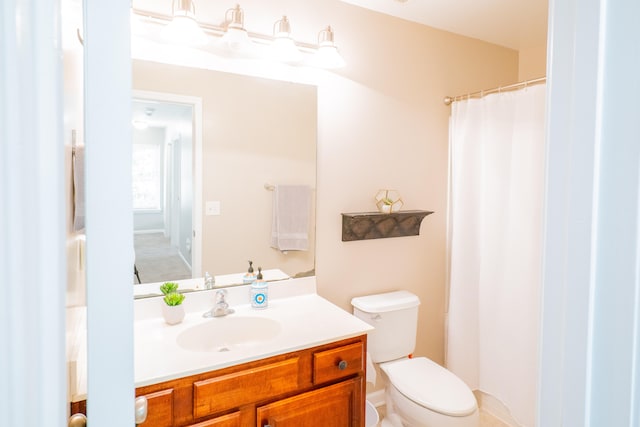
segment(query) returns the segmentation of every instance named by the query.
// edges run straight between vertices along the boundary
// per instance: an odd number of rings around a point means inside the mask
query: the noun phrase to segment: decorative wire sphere
[[[398,191],[394,190],[384,189],[380,189],[377,193],[375,197],[377,207],[379,212],[388,214],[399,211],[403,205],[403,202]]]

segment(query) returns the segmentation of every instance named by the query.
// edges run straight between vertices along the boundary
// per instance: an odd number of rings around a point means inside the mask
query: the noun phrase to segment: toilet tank
[[[353,298],[351,303],[354,308],[354,315],[373,326],[376,330],[369,332],[367,343],[368,351],[374,363],[378,363],[406,357],[414,351],[416,341],[419,298],[415,295],[407,291],[396,291]]]

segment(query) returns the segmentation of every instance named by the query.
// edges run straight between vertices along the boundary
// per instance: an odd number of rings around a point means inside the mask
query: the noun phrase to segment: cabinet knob
[[[338,365],[339,370],[345,370],[348,366],[348,365],[347,361],[343,360],[339,362]]]
[[[87,418],[84,414],[80,413],[77,413],[72,415],[69,419],[68,427],[86,427],[87,423]]]
[[[144,423],[146,420],[148,412],[148,402],[145,396],[140,396],[135,399],[135,421],[136,425]]]

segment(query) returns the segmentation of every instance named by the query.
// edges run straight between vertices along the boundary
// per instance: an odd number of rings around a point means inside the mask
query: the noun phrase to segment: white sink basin
[[[203,323],[190,327],[179,334],[176,339],[177,345],[186,350],[200,352],[222,352],[250,346],[255,346],[275,338],[281,332],[281,326],[279,322],[268,318],[252,316],[235,316],[233,314],[223,317],[211,318]]]

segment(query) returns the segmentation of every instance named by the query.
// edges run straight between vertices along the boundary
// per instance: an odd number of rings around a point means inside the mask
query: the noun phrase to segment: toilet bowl
[[[477,427],[479,423],[479,413],[474,395],[464,382],[449,371],[427,358],[422,357],[384,363],[379,366],[387,378],[386,394],[387,410],[389,421],[386,425],[401,427],[406,425],[414,427]]]
[[[380,366],[385,382],[386,415],[381,423],[381,427],[479,427],[479,413],[475,397],[467,385],[454,374],[436,363],[424,357],[408,358],[415,349],[419,300],[417,296],[407,291],[395,291],[386,293],[353,298],[351,302],[354,308],[354,315],[376,328],[368,334],[368,347],[371,360]]]
[[[365,406],[365,427],[377,427],[379,424],[379,415],[376,408],[371,402],[367,400]]]

